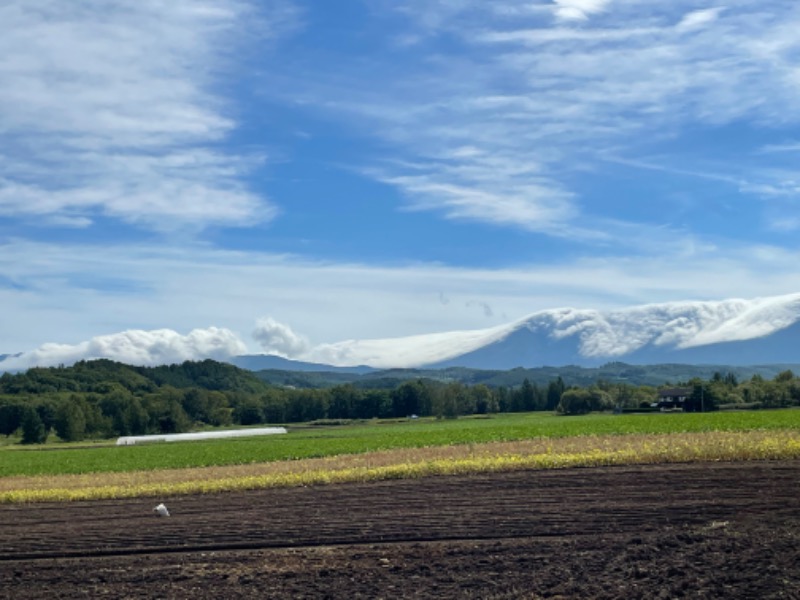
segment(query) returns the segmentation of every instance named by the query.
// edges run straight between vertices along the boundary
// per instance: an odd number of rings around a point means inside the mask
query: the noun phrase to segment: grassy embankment
[[[385,424],[370,423],[343,427],[294,430],[285,436],[141,446],[84,448],[54,445],[44,449],[0,449],[0,502],[68,500],[215,492],[292,485],[300,485],[520,469],[719,460],[740,460],[800,458],[800,410],[731,413],[626,415],[595,415],[567,418],[541,414],[504,415],[486,419],[461,419],[457,421],[415,421]]]

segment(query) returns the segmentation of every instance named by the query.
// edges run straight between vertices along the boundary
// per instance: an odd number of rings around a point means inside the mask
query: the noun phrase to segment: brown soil
[[[204,496],[0,507],[0,598],[596,598],[800,598],[800,482],[798,461],[757,463],[681,465],[539,471],[261,491]],[[151,508],[163,500],[173,516],[157,518]]]

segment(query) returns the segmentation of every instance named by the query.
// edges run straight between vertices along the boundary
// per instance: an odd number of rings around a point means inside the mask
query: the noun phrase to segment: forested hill
[[[238,368],[232,365],[211,360],[156,367],[136,367],[104,359],[89,361],[81,361],[70,367],[33,368],[23,373],[13,374],[5,373],[0,378],[0,394],[36,394],[66,392],[87,393],[107,393],[112,387],[119,387],[133,393],[154,392],[163,385],[175,388],[199,388],[209,390],[254,393],[262,393],[270,386],[250,372]]]
[[[642,374],[634,367],[617,363],[600,370],[566,368],[546,370],[478,371],[456,368],[437,371],[394,370],[360,376],[354,383],[338,379],[324,386],[328,374],[293,374],[292,385],[271,385],[254,374],[231,365],[210,360],[157,367],[133,367],[107,360],[98,360],[67,367],[37,368],[15,375],[6,373],[0,379],[0,435],[27,443],[44,443],[53,430],[63,442],[152,433],[177,433],[198,427],[381,418],[404,418],[411,415],[455,418],[462,415],[543,410],[571,413],[612,409],[649,409],[658,398],[657,387],[635,383]],[[734,372],[715,372],[709,381],[690,376],[681,365],[658,373],[662,381],[682,382],[693,400],[686,410],[712,410],[722,405],[738,408],[768,408],[800,405],[800,379],[788,368],[770,381],[758,373],[743,379]],[[313,384],[321,389],[302,387],[300,377],[315,377]],[[539,383],[541,377],[550,377],[546,383]]]
[[[662,386],[666,384],[688,381],[694,378],[711,379],[715,373],[733,373],[739,381],[749,379],[755,375],[769,380],[785,370],[800,371],[798,365],[779,364],[744,367],[735,367],[723,365],[694,365],[678,364],[632,365],[620,362],[614,362],[598,367],[563,366],[559,367],[516,368],[509,370],[488,370],[458,367],[435,369],[393,369],[363,373],[345,373],[338,371],[321,371],[314,372],[283,369],[269,369],[256,371],[255,375],[263,381],[274,385],[308,389],[317,389],[350,383],[360,389],[391,389],[406,381],[421,379],[443,382],[456,382],[468,385],[483,384],[493,388],[519,386],[525,381],[545,386],[552,380],[560,378],[568,385],[587,387],[601,381],[634,385]]]
[[[66,392],[105,393],[114,386],[136,394],[153,392],[164,386],[181,389],[198,388],[210,391],[241,392],[249,394],[260,394],[275,386],[305,389],[318,389],[347,384],[363,389],[379,389],[390,390],[405,382],[422,379],[447,383],[456,382],[468,385],[484,384],[490,387],[516,387],[527,381],[544,386],[560,377],[566,384],[585,387],[601,382],[656,386],[690,380],[694,378],[711,379],[714,373],[732,373],[741,381],[756,375],[769,380],[787,369],[800,370],[797,365],[768,365],[748,367],[735,367],[716,365],[630,365],[618,362],[595,368],[571,366],[558,367],[518,368],[504,371],[474,369],[455,367],[443,369],[396,369],[366,373],[318,372],[304,372],[288,370],[265,370],[253,372],[225,363],[211,360],[153,367],[131,366],[105,359],[78,362],[72,367],[31,368],[26,372],[15,374],[6,373],[0,376],[0,394],[37,394]]]

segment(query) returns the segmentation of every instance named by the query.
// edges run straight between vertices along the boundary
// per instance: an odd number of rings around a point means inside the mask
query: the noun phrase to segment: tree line
[[[542,386],[525,379],[520,386],[491,386],[421,378],[402,382],[385,389],[364,388],[348,383],[320,389],[298,389],[268,385],[252,373],[211,360],[158,367],[134,367],[106,360],[80,362],[71,367],[35,368],[19,374],[0,376],[0,434],[7,436],[19,434],[24,444],[44,443],[53,432],[64,442],[156,433],[178,433],[202,427],[371,419],[406,418],[411,416],[453,418],[465,415],[537,411],[555,411],[565,415],[607,410],[651,410],[658,396],[658,388],[603,381],[585,387],[567,386],[559,376]],[[717,373],[708,381],[695,379],[683,383],[691,395],[687,408],[711,410],[721,407],[762,408],[800,406],[800,380],[789,370],[768,381],[757,375],[741,384],[734,375]]]

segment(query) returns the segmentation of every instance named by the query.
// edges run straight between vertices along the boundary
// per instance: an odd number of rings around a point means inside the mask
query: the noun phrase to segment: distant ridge
[[[257,378],[274,385],[301,388],[321,388],[350,383],[361,388],[373,388],[392,389],[406,381],[420,379],[432,380],[446,383],[457,382],[469,385],[484,384],[493,387],[508,386],[513,387],[521,385],[524,380],[545,386],[551,381],[560,377],[566,385],[589,386],[601,381],[613,384],[646,385],[660,387],[667,384],[676,385],[697,378],[709,381],[716,372],[722,375],[733,374],[741,383],[756,375],[770,380],[780,373],[789,370],[800,374],[800,364],[775,364],[746,366],[669,364],[635,365],[619,362],[615,362],[595,367],[563,366],[557,367],[550,366],[504,370],[479,369],[458,367],[431,369],[401,369],[377,370],[362,374],[327,371],[308,372],[268,369],[255,372]]]
[[[487,369],[506,369],[547,365],[574,365],[590,367],[618,360],[633,364],[659,364],[664,363],[745,365],[771,363],[800,364],[800,293],[783,296],[745,300],[738,299],[712,302],[679,302],[647,305],[611,311],[583,310],[567,308],[541,311],[510,324],[482,330],[448,332],[389,339],[347,341],[318,346],[300,358],[320,363],[342,366],[360,364],[380,368],[432,368],[457,366]]]
[[[251,371],[280,370],[291,372],[334,372],[340,375],[369,373],[375,369],[427,369],[459,367],[494,370],[572,365],[589,368],[617,361],[635,365],[676,364],[745,366],[756,364],[800,364],[800,293],[781,296],[743,300],[671,302],[611,310],[561,308],[536,312],[517,321],[487,329],[454,331],[385,339],[349,340],[318,345],[290,358],[272,355],[246,355],[246,345],[230,330],[217,327],[193,330],[185,335],[166,329],[149,331],[133,330],[100,336],[74,345],[49,343],[23,354],[0,356],[0,372],[13,372],[37,366],[71,365],[79,360],[106,359],[147,366],[208,359],[223,360]]]
[[[277,370],[303,372],[330,372],[354,374],[363,374],[375,371],[372,367],[364,366],[355,366],[339,367],[317,363],[306,362],[293,360],[274,355],[257,354],[255,355],[244,355],[233,357],[226,361],[240,368],[252,371],[269,370]]]

